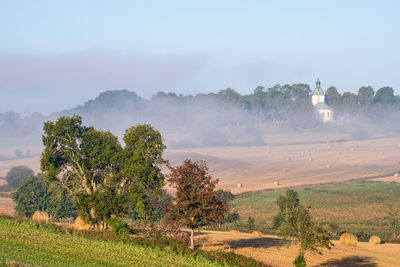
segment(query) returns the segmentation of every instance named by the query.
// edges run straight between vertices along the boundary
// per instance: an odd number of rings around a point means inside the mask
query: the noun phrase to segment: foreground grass
[[[400,207],[400,184],[396,183],[373,182],[363,181],[350,181],[348,182],[336,183],[294,188],[299,194],[301,202],[304,206],[311,207],[313,216],[318,221],[329,223],[335,223],[339,227],[338,231],[348,231],[354,233],[361,231],[371,234],[377,234],[384,237],[390,237],[389,224],[390,219],[388,213],[390,206],[396,207]],[[276,201],[279,195],[283,195],[286,190],[263,190],[263,191],[244,193],[237,196],[233,204],[234,209],[238,211],[242,219],[243,225],[249,216],[255,217],[257,227],[265,231],[271,231],[272,219],[278,212]]]
[[[160,248],[137,244],[132,243],[125,240],[125,242],[119,241],[83,237],[61,228],[40,225],[26,221],[19,221],[10,218],[0,217],[0,265],[4,264],[8,261],[12,261],[39,266],[239,266],[241,265],[220,261],[216,261],[194,254],[184,253],[180,253],[173,249],[168,247]],[[246,257],[242,257],[244,262]],[[205,255],[206,252],[201,252]]]

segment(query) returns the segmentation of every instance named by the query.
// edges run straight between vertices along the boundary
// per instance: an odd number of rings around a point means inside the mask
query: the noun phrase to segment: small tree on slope
[[[218,180],[212,180],[212,177],[208,173],[208,168],[204,161],[193,162],[187,159],[182,165],[174,168],[169,166],[171,172],[168,178],[170,185],[176,189],[176,193],[170,213],[178,220],[182,220],[184,225],[191,229],[191,249],[194,249],[194,230],[202,226],[204,226],[217,221],[227,213],[227,207],[223,202],[216,198],[214,192],[215,186]]]
[[[322,254],[319,248],[324,247],[330,249],[333,244],[330,242],[331,234],[319,224],[312,221],[308,210],[301,206],[299,201],[297,192],[288,189],[285,196],[280,196],[277,202],[279,209],[279,217],[282,219],[279,227],[279,235],[282,236],[281,245],[290,245],[294,240],[300,243],[299,253],[294,262],[295,266],[306,266],[306,262],[304,256],[305,251],[310,251]]]

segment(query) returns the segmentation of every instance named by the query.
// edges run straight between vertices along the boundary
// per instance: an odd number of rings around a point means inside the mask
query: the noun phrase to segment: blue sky
[[[35,111],[48,112],[79,104],[105,90],[127,88],[147,98],[160,90],[188,94],[216,91],[230,87],[241,93],[251,93],[258,84],[268,87],[279,84],[303,82],[313,85],[316,78],[320,77],[324,88],[334,84],[340,92],[349,91],[356,92],[360,86],[370,85],[377,89],[389,84],[399,95],[400,29],[400,1],[224,1],[42,1],[29,1],[1,0],[0,5],[0,112],[14,110],[26,113]]]

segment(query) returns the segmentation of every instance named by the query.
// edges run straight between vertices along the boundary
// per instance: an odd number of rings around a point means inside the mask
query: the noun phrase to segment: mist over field
[[[334,111],[335,121],[325,124],[318,120],[311,99],[312,87],[306,84],[294,84],[292,85],[277,85],[271,88],[257,87],[252,94],[242,95],[229,88],[216,93],[191,95],[182,95],[160,92],[147,99],[141,97],[134,92],[126,90],[105,91],[96,97],[78,106],[66,110],[56,111],[47,116],[35,112],[26,117],[12,111],[0,114],[0,147],[11,147],[40,145],[43,123],[50,120],[54,121],[60,116],[82,115],[84,124],[113,133],[121,137],[126,129],[136,124],[149,123],[162,133],[168,148],[184,148],[208,146],[226,146],[283,144],[325,141],[312,139],[313,133],[323,133],[329,141],[329,134],[337,134],[332,141],[339,140],[362,139],[398,135],[400,128],[397,122],[400,117],[400,96],[395,96],[391,87],[385,87],[375,91],[370,87],[361,87],[357,94],[346,92],[341,94],[332,86],[326,91],[327,101]],[[310,134],[308,140],[298,136]]]

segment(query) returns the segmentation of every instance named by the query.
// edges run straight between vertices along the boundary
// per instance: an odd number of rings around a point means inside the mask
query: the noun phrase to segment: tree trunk
[[[193,251],[194,249],[194,229],[191,229],[191,236],[190,241],[191,243],[190,247]]]

